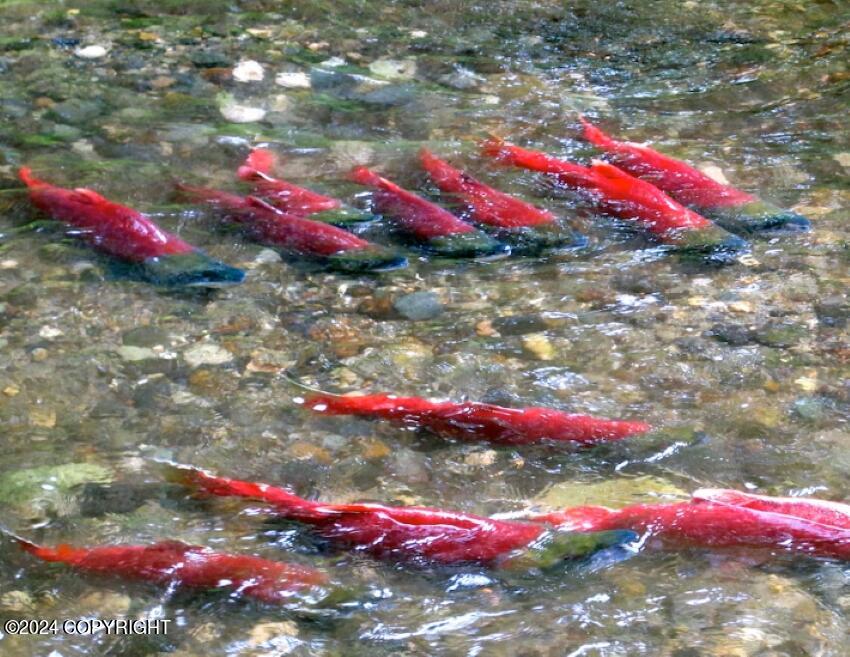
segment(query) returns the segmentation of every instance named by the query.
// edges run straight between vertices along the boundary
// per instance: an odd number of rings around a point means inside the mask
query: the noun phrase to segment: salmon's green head
[[[517,255],[534,256],[549,252],[580,249],[588,245],[588,237],[569,229],[553,224],[544,224],[539,226],[502,230],[496,232],[497,237],[510,245],[512,254]]]
[[[555,566],[565,561],[586,558],[602,550],[615,547],[624,547],[639,540],[638,534],[629,530],[608,530],[591,532],[571,531],[556,531],[546,532],[530,545],[507,556],[499,564],[500,568],[512,571],[525,571],[533,569],[544,570]]]
[[[481,231],[475,230],[467,232],[451,234],[433,238],[427,241],[426,249],[435,255],[451,258],[471,258],[494,259],[508,256],[511,251],[510,247]]]
[[[704,211],[705,215],[730,231],[746,234],[752,234],[764,232],[803,232],[811,229],[811,223],[806,217],[758,199],[741,205],[711,208]]]
[[[354,225],[369,222],[377,221],[378,217],[371,213],[347,206],[340,207],[311,214],[307,217],[311,220],[324,222],[344,228]]]
[[[328,267],[340,272],[353,273],[380,272],[394,270],[406,267],[408,263],[407,258],[399,252],[380,245],[372,244],[363,248],[352,249],[329,256],[324,259]]]
[[[139,266],[140,276],[149,282],[166,287],[202,287],[213,288],[239,284],[245,279],[245,272],[240,269],[230,266],[212,258],[199,250],[175,254],[145,259]]]
[[[667,240],[670,245],[674,247],[677,252],[688,258],[696,258],[712,264],[730,264],[736,260],[738,256],[749,250],[750,246],[746,240],[716,225],[710,225],[704,228],[681,230]]]

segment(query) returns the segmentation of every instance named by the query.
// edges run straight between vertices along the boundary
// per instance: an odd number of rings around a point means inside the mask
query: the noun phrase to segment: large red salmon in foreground
[[[20,547],[43,561],[64,563],[78,570],[91,573],[114,576],[127,580],[197,589],[227,589],[244,596],[269,603],[287,603],[300,595],[323,596],[327,594],[328,577],[320,571],[304,566],[268,560],[260,557],[222,553],[177,541],[165,541],[150,545],[122,545],[79,548],[63,544],[54,548],[41,546],[17,538]]]
[[[243,226],[257,241],[295,253],[319,259],[330,267],[346,272],[385,271],[406,266],[407,259],[397,252],[383,246],[371,243],[337,226],[283,211],[260,199],[253,197],[245,197],[222,191],[185,185],[178,185],[179,190],[192,198],[204,201],[223,210],[228,219]]]
[[[761,548],[804,553],[813,556],[843,559],[850,559],[850,505],[811,498],[784,498],[755,495],[733,490],[704,489],[694,492],[690,501],[660,504],[640,504],[618,509],[595,506],[575,507],[527,518],[568,529],[588,531],[631,530],[646,536],[650,544],[658,543],[664,547]]]
[[[481,440],[498,444],[513,445],[566,441],[585,444],[616,440],[648,431],[651,427],[644,422],[615,420],[568,413],[544,407],[512,408],[477,402],[435,402],[417,397],[401,397],[385,394],[349,396],[320,394],[309,397],[305,403],[312,411],[330,415],[350,415],[387,420],[412,427],[423,427],[439,435],[462,440]]]
[[[581,558],[604,548],[630,543],[637,536],[631,531],[593,532],[553,531],[538,522],[496,520],[470,514],[417,506],[397,507],[368,503],[334,504],[308,500],[271,485],[218,477],[197,469],[180,466],[166,466],[168,477],[210,495],[239,497],[262,501],[271,506],[280,517],[310,525],[317,534],[341,548],[363,551],[379,558],[426,563],[447,564],[473,563],[500,568],[521,569],[549,567],[569,558]]]
[[[213,259],[178,237],[160,228],[148,217],[128,207],[114,203],[89,189],[64,189],[37,179],[29,168],[23,166],[19,173],[21,180],[27,185],[32,203],[46,214],[74,228],[77,235],[100,251],[129,263],[137,275],[155,284],[171,286],[217,286],[241,282],[245,276],[243,272]]]
[[[655,186],[632,176],[607,163],[595,162],[589,167],[558,159],[540,152],[521,148],[494,138],[483,143],[483,153],[500,161],[531,170],[553,175],[560,184],[582,191],[598,212],[637,223],[663,243],[685,251],[692,251],[722,257],[747,249],[747,243],[737,236],[731,234],[697,213],[679,204]]]
[[[680,202],[711,218],[728,229],[737,232],[750,233],[765,230],[808,230],[811,224],[805,217],[763,201],[757,197],[715,180],[685,162],[672,158],[641,144],[616,140],[582,118],[584,139],[607,153],[609,160],[619,168],[656,186]]]

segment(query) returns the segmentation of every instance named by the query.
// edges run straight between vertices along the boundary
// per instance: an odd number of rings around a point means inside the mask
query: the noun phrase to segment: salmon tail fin
[[[426,148],[422,148],[419,155],[422,166],[434,182],[443,192],[456,193],[462,190],[467,180],[462,172],[451,165],[434,154]]]
[[[445,163],[426,147],[422,147],[419,152],[419,159],[425,169],[430,173],[432,169],[440,168]]]
[[[82,551],[67,544],[60,544],[54,548],[38,545],[22,538],[15,538],[18,545],[26,552],[44,561],[53,562],[72,563],[80,556]]]
[[[278,157],[271,151],[264,148],[255,148],[250,153],[244,162],[237,170],[237,175],[241,180],[248,181],[252,181],[258,178],[269,178],[278,164]]]
[[[357,397],[362,397],[362,395],[336,395],[329,393],[322,393],[309,396],[304,402],[304,406],[315,412],[330,415],[346,415],[355,412],[360,406],[356,403]],[[350,400],[354,400],[353,404]]]
[[[30,167],[22,166],[18,172],[19,179],[28,187],[31,188],[48,184],[34,176]]]
[[[500,137],[490,134],[480,145],[481,154],[501,160],[508,160],[510,155],[505,141]]]
[[[583,130],[582,136],[586,141],[603,150],[611,149],[617,147],[618,143],[612,138],[600,129],[592,124],[582,115],[579,117]]]
[[[379,187],[383,186],[384,179],[375,172],[364,166],[357,166],[350,172],[348,176],[351,181],[366,186],[375,187]]]
[[[308,515],[319,505],[315,502],[302,498],[283,489],[265,484],[219,477],[198,468],[167,462],[161,462],[163,474],[167,480],[209,495],[225,497],[239,497],[261,501],[271,505],[284,515],[299,516],[304,514]]]

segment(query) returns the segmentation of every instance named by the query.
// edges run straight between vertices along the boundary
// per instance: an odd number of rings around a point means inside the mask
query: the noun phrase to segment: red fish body
[[[655,186],[632,176],[607,163],[595,162],[589,167],[558,159],[539,152],[521,148],[493,139],[484,144],[484,153],[512,165],[552,175],[563,185],[583,191],[599,212],[639,224],[662,242],[683,249],[714,253],[728,253],[746,249],[746,242],[724,230],[699,214],[679,204]]]
[[[749,233],[762,230],[783,229],[806,230],[811,227],[809,221],[802,216],[766,203],[755,196],[719,182],[684,162],[667,156],[644,145],[616,140],[582,118],[585,139],[606,153],[613,164],[632,175],[651,183],[681,203],[707,215],[730,230]]]
[[[444,209],[417,195],[404,189],[364,167],[356,167],[351,175],[352,180],[360,184],[374,188],[373,206],[376,211],[392,220],[403,230],[421,242],[432,252],[449,257],[503,256],[509,254],[509,248]]]
[[[191,245],[156,225],[150,218],[130,208],[112,202],[90,189],[68,189],[57,187],[35,178],[29,168],[23,166],[19,173],[21,180],[27,185],[32,203],[43,212],[75,229],[81,238],[98,250],[132,264],[144,278],[156,283],[168,285],[217,285],[242,282],[244,275],[242,271],[213,260]]]
[[[648,536],[649,540],[670,548],[691,546],[725,548],[739,547],[762,548],[801,552],[815,556],[844,559],[850,559],[850,505],[805,498],[778,498],[748,494],[732,490],[706,490],[696,491],[690,501],[664,504],[642,504],[616,509],[594,506],[568,508],[563,511],[535,516],[530,519],[576,530],[597,531],[628,529]]]
[[[378,558],[446,564],[471,563],[501,567],[550,565],[565,558],[585,556],[599,549],[630,542],[635,536],[632,532],[576,533],[551,533],[540,522],[506,521],[424,507],[395,507],[367,503],[333,504],[307,500],[282,489],[268,485],[217,477],[196,469],[179,468],[173,473],[183,483],[215,496],[234,496],[258,500],[270,505],[281,517],[310,525],[316,533],[340,547],[364,551]]]
[[[434,402],[421,398],[378,394],[361,396],[317,395],[308,399],[306,405],[314,411],[330,415],[354,415],[362,417],[383,419],[407,425],[426,428],[437,434],[463,440],[481,440],[498,444],[513,445],[566,441],[585,444],[616,440],[648,431],[651,427],[644,422],[621,421],[567,413],[553,409],[538,407],[516,409],[475,402],[458,403],[446,402]]]
[[[394,269],[405,266],[407,262],[405,258],[394,251],[367,241],[347,231],[330,224],[287,213],[255,197],[246,197],[210,189],[178,185],[181,191],[193,197],[210,203],[224,210],[229,219],[244,226],[255,240],[304,255],[320,258],[332,267],[346,271],[370,271]]]
[[[273,173],[278,165],[277,156],[267,149],[257,148],[251,152],[237,172],[239,179],[254,184],[254,193],[286,213],[302,217],[309,217],[313,220],[342,225],[372,220],[374,216],[368,213],[361,212],[345,205],[339,200],[296,185],[275,177]]]
[[[469,218],[476,222],[496,229],[498,236],[511,242],[512,250],[534,251],[571,245],[583,244],[586,240],[569,231],[561,230],[554,214],[517,198],[492,188],[453,167],[426,149],[420,151],[420,159],[424,169],[428,172],[435,185],[443,192],[457,197],[466,205]]]
[[[167,541],[145,546],[126,545],[80,548],[63,545],[53,548],[38,546],[26,541],[18,540],[22,548],[42,560],[63,563],[85,572],[115,576],[128,580],[198,589],[220,589],[225,587],[248,597],[269,603],[284,603],[298,594],[320,589],[329,583],[324,573],[308,567],[269,560],[253,556],[219,553],[200,546],[189,545],[178,541]]]

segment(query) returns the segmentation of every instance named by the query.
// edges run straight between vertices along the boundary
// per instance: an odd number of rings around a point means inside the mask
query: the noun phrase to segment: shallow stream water
[[[699,551],[607,555],[533,577],[509,577],[480,568],[413,568],[326,549],[292,526],[270,522],[258,505],[193,500],[163,481],[151,459],[168,458],[236,477],[283,484],[309,497],[427,505],[490,514],[584,503],[620,504],[677,499],[702,486],[850,501],[850,298],[850,210],[850,7],[843,1],[462,2],[78,0],[36,2],[0,0],[0,522],[45,544],[145,543],[167,538],[311,564],[361,592],[355,602],[330,611],[285,611],[222,596],[194,596],[88,578],[25,556],[11,543],[0,546],[0,618],[164,617],[174,621],[167,636],[11,636],[0,632],[0,656],[112,655],[495,656],[836,657],[850,654],[850,565],[783,555]],[[439,198],[416,163],[422,144],[494,185],[545,206],[591,240],[585,249],[550,256],[481,262],[439,260],[411,253],[408,269],[369,276],[334,274],[251,242],[172,194],[176,180],[238,191],[234,169],[256,144],[267,144],[283,157],[282,175],[362,205],[368,198],[343,176],[355,163],[372,165],[409,187]],[[736,185],[810,217],[812,232],[754,239],[752,252],[727,267],[696,266],[608,220],[589,217],[532,175],[493,166],[477,157],[475,142],[490,134],[584,162],[595,153],[576,138],[581,111],[612,132],[723,174]],[[455,442],[374,422],[313,416],[295,402],[305,393],[290,380],[336,392],[360,390],[554,407],[605,416],[644,419],[656,428],[650,435],[592,449],[506,448]],[[208,293],[167,291],[126,278],[28,205],[14,174],[23,163],[55,184],[90,188],[143,211],[219,259],[249,271],[245,284]],[[380,224],[365,229],[377,242],[396,242]],[[245,79],[245,59],[259,63],[263,79]]]

